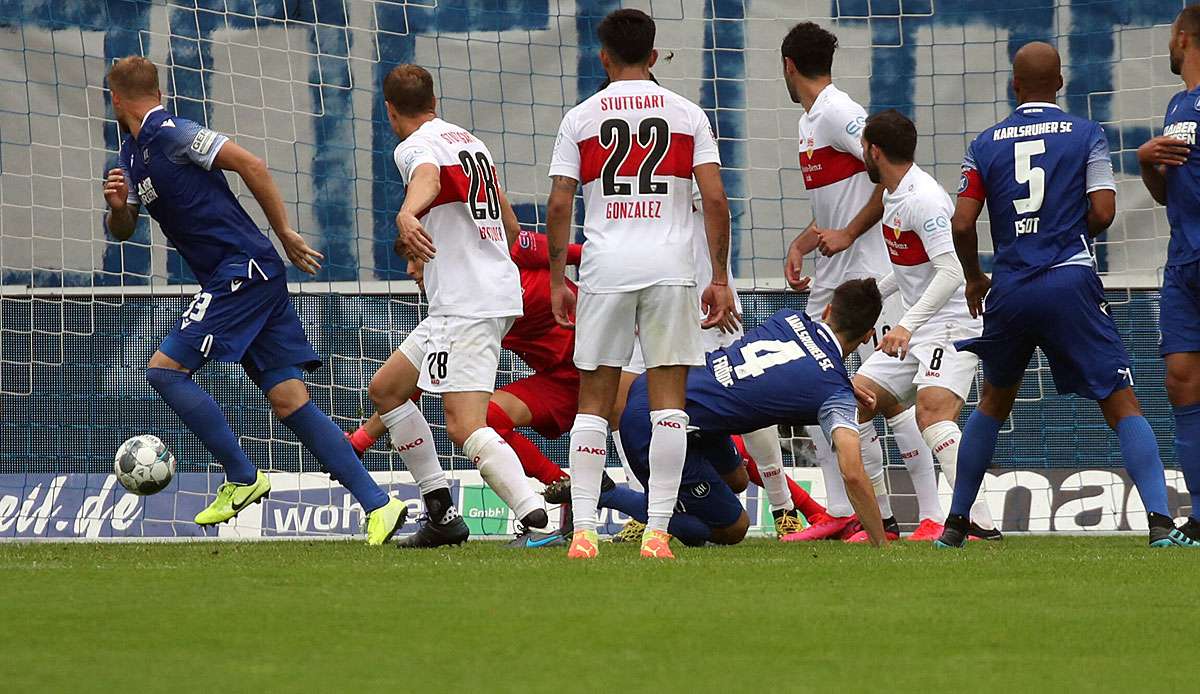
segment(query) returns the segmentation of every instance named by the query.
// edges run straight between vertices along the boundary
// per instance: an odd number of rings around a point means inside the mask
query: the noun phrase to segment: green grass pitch
[[[1196,691],[1194,650],[1200,551],[1147,549],[1141,536],[1095,538],[1009,538],[1005,542],[952,553],[901,542],[882,552],[830,542],[801,546],[754,540],[734,548],[678,549],[674,564],[639,560],[634,547],[605,545],[598,561],[569,563],[563,550],[519,551],[483,541],[444,551],[403,552],[343,542],[144,544],[0,544],[0,680],[3,691],[395,691],[604,691],[773,692],[933,691],[1008,692],[1047,691]]]

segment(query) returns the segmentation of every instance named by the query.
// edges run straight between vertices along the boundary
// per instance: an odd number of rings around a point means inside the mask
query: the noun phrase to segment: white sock
[[[517,519],[523,519],[534,510],[545,507],[530,486],[515,452],[493,428],[484,426],[472,433],[463,444],[463,451],[467,458],[473,460],[486,484],[514,511]]]
[[[940,522],[945,518],[940,504],[933,458],[930,449],[918,428],[916,422],[915,409],[910,407],[894,417],[887,419],[887,423],[893,434],[902,459],[911,478],[918,504],[918,512],[920,520],[931,519]]]
[[[774,425],[741,436],[747,451],[756,464],[772,511],[784,510],[789,511],[795,507],[783,468],[783,456],[779,441],[778,428]]]
[[[817,460],[822,471],[826,493],[826,505],[828,513],[834,517],[844,517],[852,515],[853,511],[846,492],[839,465],[821,427],[817,426],[808,426],[805,431],[811,438],[814,444]]]
[[[649,450],[649,474],[647,494],[647,529],[666,531],[677,502],[687,448],[687,434],[688,416],[682,409],[662,409],[649,412],[652,429]]]
[[[645,489],[641,482],[634,473],[629,463],[620,438],[619,430],[613,430],[611,433],[616,450],[626,476],[626,482],[629,489],[636,492],[645,493]]]
[[[449,489],[449,484],[433,443],[433,435],[429,425],[421,412],[413,402],[407,400],[403,405],[380,415],[382,423],[389,429],[391,445],[400,455],[402,460],[414,478],[423,496],[439,489]]]
[[[886,520],[894,515],[892,509],[886,483],[883,452],[873,420],[859,424],[860,448],[864,469],[874,488],[882,519]]]
[[[608,423],[604,418],[583,413],[577,414],[570,435],[570,445],[569,460],[571,480],[571,500],[573,519],[576,530],[595,530],[597,526],[597,509],[602,477],[607,458]]]
[[[951,421],[940,421],[926,428],[922,433],[926,442],[937,458],[951,488],[955,485],[957,457],[961,432],[956,423]],[[981,487],[980,495],[971,507],[970,519],[984,529],[993,529],[995,525]]]

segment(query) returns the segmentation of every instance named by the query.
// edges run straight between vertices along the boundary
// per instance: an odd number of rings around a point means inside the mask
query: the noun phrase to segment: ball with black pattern
[[[119,448],[114,459],[114,471],[117,479],[126,490],[138,495],[149,495],[157,493],[168,486],[175,472],[176,461],[173,455],[160,439],[152,435],[139,435],[128,439]]]

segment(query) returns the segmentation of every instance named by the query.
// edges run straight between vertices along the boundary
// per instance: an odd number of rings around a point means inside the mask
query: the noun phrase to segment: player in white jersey
[[[860,435],[864,440],[876,437],[872,420],[877,412],[892,417],[915,402],[917,424],[925,440],[938,459],[950,483],[954,484],[959,438],[958,417],[974,383],[979,359],[974,353],[955,349],[955,341],[980,337],[983,321],[970,315],[964,293],[964,273],[954,250],[950,222],[955,204],[936,180],[913,162],[918,132],[910,119],[891,109],[870,116],[863,130],[864,159],[871,180],[884,186],[883,234],[894,271],[879,282],[881,293],[899,293],[906,308],[904,315],[882,339],[876,352],[862,364],[854,377],[855,385],[869,390],[875,395],[875,408],[859,407]],[[881,454],[873,460],[864,460],[864,467],[874,483],[889,539],[899,538],[884,484],[883,462]],[[972,536],[995,540],[1002,539],[982,499],[972,509]],[[849,541],[868,541],[865,533],[852,537]]]
[[[521,230],[500,184],[488,147],[470,133],[437,117],[432,76],[420,66],[402,65],[389,72],[383,85],[389,122],[400,140],[393,157],[407,188],[397,219],[397,251],[422,264],[428,304],[428,314],[372,378],[368,392],[425,501],[428,522],[400,545],[414,548],[463,543],[470,533],[453,504],[428,423],[410,398],[416,390],[441,394],[445,411],[447,435],[479,469],[481,476],[528,528],[545,528],[549,520],[541,501],[529,486],[516,453],[486,421],[489,398],[494,388],[502,337],[523,308],[519,275],[508,250]]]
[[[791,99],[805,108],[799,124],[800,166],[814,212],[813,222],[790,244],[785,269],[786,280],[796,291],[810,291],[806,312],[813,317],[821,316],[835,287],[850,279],[881,278],[891,271],[879,226],[881,188],[870,181],[863,160],[861,131],[866,119],[865,109],[832,83],[831,69],[838,38],[812,21],[794,25],[781,45],[785,79]],[[918,431],[912,407],[887,420],[913,483],[923,524],[917,531],[937,537],[942,512],[938,498],[933,460]],[[830,520],[814,525],[788,540],[846,539],[858,530],[831,447],[818,426],[806,429],[813,442],[825,482]],[[877,335],[885,333],[903,311],[897,296],[886,300],[877,327]],[[819,248],[830,253],[817,256],[813,278],[801,276],[804,256]],[[877,438],[865,440],[864,460],[883,455]],[[867,344],[858,350],[860,361],[869,359],[873,346]],[[851,237],[844,229],[855,229],[858,233]]]
[[[561,123],[550,169],[553,184],[547,207],[553,310],[563,326],[577,325],[574,359],[581,375],[579,411],[571,432],[570,457],[575,532],[567,555],[576,559],[596,556],[596,509],[607,451],[608,419],[617,391],[622,367],[629,363],[635,340],[640,343],[648,369],[652,429],[647,527],[642,540],[643,556],[671,557],[667,525],[673,512],[685,457],[688,418],[685,412],[687,367],[703,364],[690,217],[692,177],[702,192],[714,277],[702,296],[709,326],[736,321],[732,291],[728,285],[729,211],[720,175],[720,157],[707,117],[699,107],[650,80],[650,69],[656,59],[654,20],[639,10],[613,11],[599,24],[600,59],[612,83],[568,112]],[[575,297],[564,284],[565,258],[575,191],[583,185],[586,248],[579,272],[577,317],[572,321]]]

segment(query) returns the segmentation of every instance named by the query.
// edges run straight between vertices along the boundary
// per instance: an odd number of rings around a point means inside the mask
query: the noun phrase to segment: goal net
[[[1066,84],[1060,103],[1105,124],[1117,170],[1120,216],[1095,249],[1115,316],[1131,351],[1140,397],[1171,467],[1170,424],[1157,351],[1157,292],[1169,228],[1138,180],[1135,148],[1161,126],[1162,110],[1179,83],[1167,68],[1168,26],[1184,2],[1014,0],[1003,4],[950,0],[383,0],[84,0],[68,3],[0,1],[0,537],[184,537],[204,534],[190,521],[224,479],[219,468],[145,382],[144,365],[197,289],[188,269],[144,213],[132,240],[118,244],[104,232],[101,181],[120,144],[103,79],[112,58],[138,53],[157,63],[168,110],[226,133],[266,160],[296,227],[327,259],[315,279],[290,271],[295,304],[326,365],[307,380],[316,402],[348,431],[372,412],[365,384],[422,315],[422,303],[393,249],[394,217],[403,194],[380,90],[383,75],[398,62],[417,62],[433,72],[443,117],[471,130],[489,145],[523,226],[543,230],[550,152],[561,115],[603,82],[594,27],[621,4],[650,11],[658,23],[659,81],[705,107],[718,135],[732,204],[735,268],[750,326],[782,307],[804,307],[805,296],[784,291],[780,267],[786,246],[812,217],[796,159],[799,107],[791,103],[781,79],[779,41],[793,23],[811,18],[840,36],[834,80],[871,111],[894,106],[913,116],[921,134],[916,159],[953,192],[966,142],[1010,111],[1009,56],[1025,40],[1052,40],[1064,55]],[[1145,524],[1136,494],[1119,471],[1119,451],[1093,404],[1057,395],[1040,354],[1031,365],[1017,408],[1001,439],[989,488],[994,512],[1004,507],[1006,529],[1118,529]],[[362,513],[272,416],[262,395],[236,366],[211,364],[196,376],[221,404],[252,460],[272,475],[272,499],[214,534],[233,537],[338,536],[356,531]],[[113,454],[124,438],[154,432],[177,454],[180,472],[169,490],[149,498],[126,495],[111,476]],[[510,515],[446,439],[438,398],[421,401],[474,534],[510,533]],[[417,508],[419,494],[384,438],[365,458],[370,471]],[[788,438],[790,473],[822,497],[821,475],[806,464],[805,439]],[[515,355],[502,358],[502,383],[530,373]],[[257,204],[234,176],[235,192],[265,230]],[[536,439],[561,464],[566,464],[564,443]],[[769,517],[753,490],[746,501],[758,523]],[[890,475],[901,498],[910,490],[905,474]],[[915,521],[912,503],[897,506],[904,522]],[[1168,469],[1168,485],[1184,489],[1178,473]],[[904,470],[889,443],[888,466]]]

